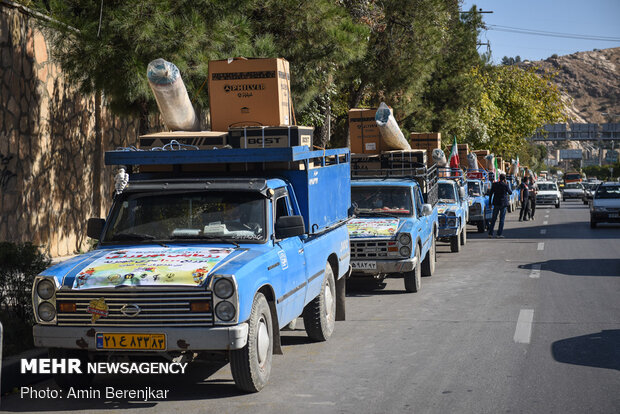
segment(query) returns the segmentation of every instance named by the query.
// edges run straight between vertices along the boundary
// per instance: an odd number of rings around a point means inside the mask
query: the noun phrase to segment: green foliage
[[[45,269],[51,262],[49,257],[45,254],[40,252],[38,247],[30,243],[20,243],[0,242],[0,296],[0,318],[5,330],[4,351],[7,355],[21,351],[27,347],[32,347],[32,337],[31,328],[34,323],[31,296],[31,289],[35,276]]]
[[[502,59],[501,64],[507,66],[513,65],[521,62],[521,58],[518,54],[515,58],[511,57],[504,56]]]
[[[592,166],[584,167],[583,170],[587,177],[595,177],[600,180],[608,180],[612,179],[611,168],[613,168],[613,179],[617,179],[620,175],[620,162],[616,162],[615,164],[607,166]]]

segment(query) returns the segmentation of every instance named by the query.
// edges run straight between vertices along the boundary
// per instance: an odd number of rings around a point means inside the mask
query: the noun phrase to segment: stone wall
[[[113,167],[104,167],[100,172],[102,197],[100,209],[93,207],[93,169],[95,145],[94,120],[94,96],[83,96],[66,82],[58,66],[51,61],[49,47],[41,31],[37,30],[36,19],[21,10],[0,2],[0,241],[31,241],[42,246],[52,256],[68,255],[87,248],[86,223],[88,218],[105,214],[110,205],[113,188]],[[138,132],[138,121],[114,116],[106,110],[104,102],[102,121],[103,129],[103,151],[136,144]]]

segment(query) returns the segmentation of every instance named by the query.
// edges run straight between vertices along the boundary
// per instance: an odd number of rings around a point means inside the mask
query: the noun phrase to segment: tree
[[[520,56],[518,54],[515,58],[511,57],[504,56],[502,59],[501,64],[505,66],[509,66],[514,65],[521,62],[522,61]]]

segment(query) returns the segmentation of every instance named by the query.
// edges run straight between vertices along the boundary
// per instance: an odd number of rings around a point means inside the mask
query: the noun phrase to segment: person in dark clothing
[[[498,215],[500,219],[497,233],[497,237],[501,238],[505,237],[501,234],[503,233],[504,221],[506,213],[506,210],[509,204],[509,197],[512,193],[508,184],[507,183],[505,174],[500,174],[499,181],[493,183],[489,192],[490,202],[493,206],[493,210],[491,222],[489,228],[489,237],[493,237],[494,228]]]
[[[535,182],[531,176],[530,175],[529,182],[529,192],[530,214],[530,220],[534,220],[535,216],[536,206],[536,193],[537,195],[538,188]]]
[[[529,220],[530,205],[529,192],[529,180],[525,177],[520,186],[520,195],[521,209],[519,217],[519,221],[525,220]]]

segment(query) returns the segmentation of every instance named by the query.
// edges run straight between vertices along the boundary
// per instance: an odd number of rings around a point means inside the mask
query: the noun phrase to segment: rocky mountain
[[[544,60],[538,61],[526,61],[518,64],[523,67],[535,67],[537,71],[546,71],[558,72],[554,82],[559,86],[568,104],[567,111],[573,122],[588,123],[620,122],[620,47],[605,49],[598,49],[561,56],[554,55]]]

